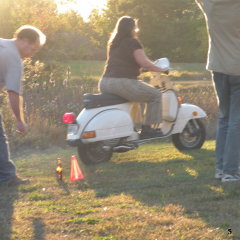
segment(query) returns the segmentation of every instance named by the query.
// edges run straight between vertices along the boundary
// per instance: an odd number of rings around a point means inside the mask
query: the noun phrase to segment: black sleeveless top
[[[142,49],[143,47],[142,45],[137,39],[133,38],[125,38],[127,39],[123,39],[118,47],[110,47],[110,48],[107,60],[105,65],[105,69],[103,75],[103,77],[119,78],[124,78],[137,79],[137,77],[140,73],[140,67],[136,61],[133,54],[136,49]]]

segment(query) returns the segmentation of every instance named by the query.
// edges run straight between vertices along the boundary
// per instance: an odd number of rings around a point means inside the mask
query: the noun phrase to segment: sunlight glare
[[[71,10],[75,10],[82,16],[85,21],[87,21],[90,14],[93,9],[104,9],[106,6],[107,0],[77,0],[70,2],[62,0],[55,0],[57,4],[58,11],[61,13],[63,13]]]

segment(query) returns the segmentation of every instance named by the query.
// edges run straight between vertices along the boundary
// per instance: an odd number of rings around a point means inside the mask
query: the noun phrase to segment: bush
[[[207,117],[205,121],[205,123],[207,130],[207,138],[215,139],[216,130],[216,126],[218,109],[217,100],[215,96],[214,88],[211,86],[205,86],[207,87],[201,86],[196,86],[198,87],[184,88],[179,91],[179,95],[183,97],[183,102],[185,103],[189,103],[194,104],[200,107],[207,113]]]

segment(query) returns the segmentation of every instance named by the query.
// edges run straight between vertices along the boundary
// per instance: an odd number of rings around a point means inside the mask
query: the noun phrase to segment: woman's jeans
[[[147,103],[146,114],[146,118],[144,122],[145,125],[159,125],[162,120],[162,96],[161,92],[152,86],[141,81],[140,80],[124,78],[102,78],[99,84],[99,88],[102,93],[111,93],[122,97],[132,102],[138,102]]]
[[[215,90],[218,98],[219,110],[218,126],[217,130],[216,147],[216,156],[217,160],[216,164],[216,168],[222,170],[226,174],[234,175],[238,173],[238,169],[240,160],[240,76],[233,76],[220,73],[216,72],[213,72],[213,79],[215,86]]]
[[[9,155],[8,144],[7,139],[5,134],[1,115],[0,116],[0,183],[4,183],[7,182],[16,175],[16,169],[14,163],[8,158],[10,157]]]

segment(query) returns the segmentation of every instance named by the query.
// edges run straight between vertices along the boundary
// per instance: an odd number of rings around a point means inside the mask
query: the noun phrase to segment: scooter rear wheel
[[[205,140],[206,136],[206,132],[205,127],[204,125],[200,119],[194,119],[189,121],[184,129],[181,133],[175,134],[172,135],[172,139],[173,143],[177,149],[181,151],[185,150],[200,149],[202,146]]]
[[[87,165],[97,164],[100,163],[108,161],[111,159],[113,152],[111,149],[105,149],[103,148],[104,144],[104,142],[96,142],[94,143],[84,144],[80,144],[78,147],[78,152],[79,156],[83,163],[84,163]]]

